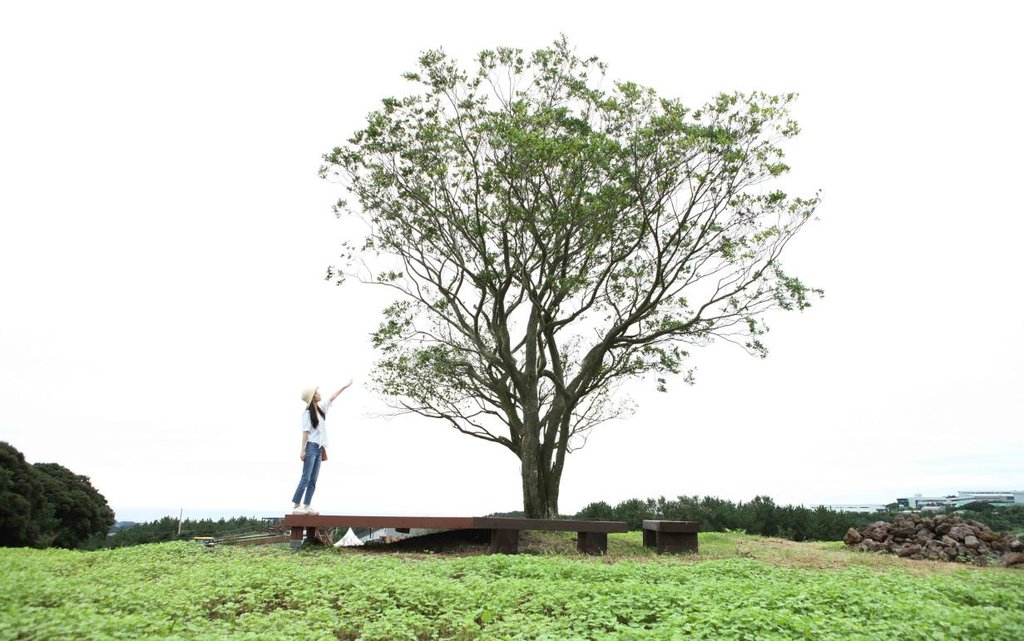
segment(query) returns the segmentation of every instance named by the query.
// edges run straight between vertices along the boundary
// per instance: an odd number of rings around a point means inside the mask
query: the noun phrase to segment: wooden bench
[[[285,515],[284,526],[291,529],[290,539],[293,546],[301,545],[304,530],[308,542],[316,541],[316,530],[331,528],[370,528],[391,527],[399,530],[417,528],[443,530],[461,530],[465,529],[486,530],[490,533],[490,553],[514,554],[518,553],[519,535],[521,530],[577,531],[577,550],[587,554],[605,554],[607,550],[607,534],[613,532],[628,532],[626,522],[492,517],[432,517],[386,516],[318,515]]]
[[[698,541],[699,521],[642,520],[643,542],[645,547],[655,547],[658,553],[698,552]]]

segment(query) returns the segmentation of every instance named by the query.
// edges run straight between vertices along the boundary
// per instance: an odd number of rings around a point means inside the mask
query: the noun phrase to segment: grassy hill
[[[284,547],[243,548],[175,542],[93,552],[0,548],[0,639],[218,639],[223,638],[290,639],[682,639],[949,640],[1024,639],[1024,571],[972,567],[850,552],[839,543],[801,543],[729,533],[701,534],[699,555],[660,558],[642,546],[639,532],[610,536],[608,557],[583,557],[575,553],[572,533],[525,533],[520,556],[488,556],[473,544],[447,544],[443,550],[306,550],[296,553]]]

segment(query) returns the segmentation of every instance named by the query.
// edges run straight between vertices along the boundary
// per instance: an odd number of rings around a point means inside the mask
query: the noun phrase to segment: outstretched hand
[[[330,401],[332,402],[346,389],[351,386],[353,381],[350,377],[345,384],[339,389],[330,397]]]

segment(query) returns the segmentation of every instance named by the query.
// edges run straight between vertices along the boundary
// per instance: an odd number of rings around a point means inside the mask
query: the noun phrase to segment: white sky
[[[419,52],[440,46],[466,62],[480,50],[508,44],[533,51],[565,33],[583,55],[596,54],[609,64],[609,78],[637,81],[696,106],[720,91],[800,92],[793,113],[804,131],[788,148],[790,193],[823,194],[818,220],[796,238],[783,262],[788,271],[826,290],[826,298],[806,313],[770,316],[769,358],[761,362],[724,343],[696,353],[697,386],[675,383],[665,395],[640,382],[627,391],[639,406],[633,417],[601,426],[567,463],[559,505],[566,514],[593,501],[698,494],[746,501],[759,493],[792,504],[884,502],[916,492],[1024,488],[1024,309],[1020,252],[1024,215],[1018,192],[1024,143],[1021,12],[1014,3],[709,3],[624,2],[394,3],[354,6],[350,3],[3,3],[0,19],[0,433],[32,462],[57,462],[90,477],[122,519],[151,519],[183,509],[188,516],[283,513],[299,478],[299,391],[310,383],[334,390],[350,375],[357,383],[339,398],[330,422],[332,445],[313,504],[325,513],[475,515],[521,508],[518,462],[511,453],[421,418],[382,419],[382,402],[363,386],[374,358],[368,339],[388,294],[351,284],[338,288],[322,279],[348,229],[329,212],[340,191],[316,176],[322,154],[357,130],[381,98],[406,90],[399,74],[413,68]]]

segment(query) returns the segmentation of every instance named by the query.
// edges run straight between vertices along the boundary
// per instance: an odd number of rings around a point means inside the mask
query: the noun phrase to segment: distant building
[[[884,512],[886,511],[886,506],[882,504],[836,504],[832,505],[824,505],[827,509],[838,512],[863,512],[867,513]]]
[[[1003,506],[1017,504],[1024,504],[1024,491],[1013,490],[1015,491],[958,491],[956,495],[950,495],[938,497],[925,497],[920,494],[916,494],[908,498],[897,498],[897,504],[903,509],[932,510],[940,510],[949,507],[959,508],[971,503],[982,502],[989,503],[995,506]]]
[[[901,509],[918,510],[939,510],[944,509],[951,504],[952,496],[924,497],[919,493],[907,498],[897,498],[896,502]]]
[[[1015,491],[959,491],[954,501],[955,507],[961,507],[973,502],[985,502],[1000,506],[1019,504],[1024,504],[1024,492],[1013,490]]]

